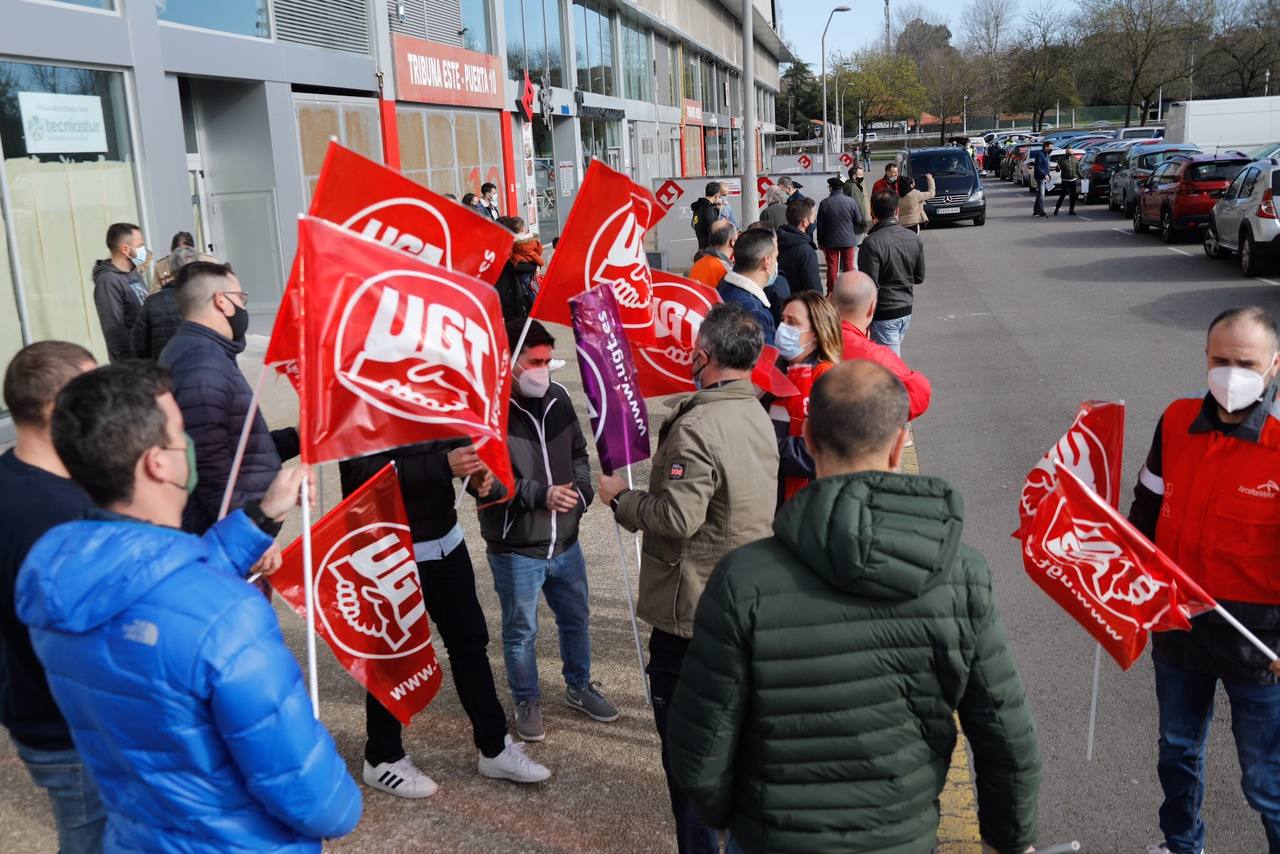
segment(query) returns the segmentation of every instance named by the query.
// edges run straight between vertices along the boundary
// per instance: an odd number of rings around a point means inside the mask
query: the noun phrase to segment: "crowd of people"
[[[535,644],[542,597],[555,617],[565,704],[603,726],[621,714],[593,678],[590,600],[579,525],[594,503],[642,539],[637,616],[649,625],[647,676],[679,852],[928,852],[936,842],[940,792],[960,726],[973,749],[981,835],[988,850],[1022,854],[1036,842],[1040,759],[1036,731],[981,555],[963,545],[964,512],[957,490],[940,478],[900,473],[912,421],[928,412],[933,388],[900,358],[917,286],[925,280],[922,237],[899,219],[911,196],[890,167],[867,195],[859,164],[817,204],[783,178],[758,221],[742,229],[723,213],[724,187],[714,182],[694,207],[701,253],[689,275],[721,294],[697,331],[690,372],[697,391],[678,400],[658,428],[647,487],[592,470],[576,402],[554,378],[557,340],[541,323],[513,318],[507,337],[514,342],[508,442],[516,486],[509,496],[467,440],[426,442],[340,463],[341,487],[348,496],[390,461],[396,462],[425,602],[470,726],[480,776],[533,786],[553,775],[524,748],[548,737]],[[247,296],[233,269],[175,238],[159,290],[149,295],[138,270],[148,254],[137,226],[114,224],[93,277],[111,364],[99,366],[85,348],[52,340],[25,346],[6,368],[3,393],[18,439],[0,458],[0,510],[10,525],[0,541],[0,714],[34,783],[49,792],[61,850],[309,850],[356,827],[362,795],[309,699],[299,666],[284,644],[269,598],[244,580],[281,566],[276,538],[312,472],[283,464],[299,452],[295,428],[269,429],[237,364],[248,325]],[[1250,563],[1280,550],[1236,517],[1221,516],[1209,541],[1183,535],[1181,521],[1228,488],[1194,460],[1262,472],[1275,463],[1280,335],[1265,311],[1227,312],[1209,328],[1209,395],[1169,408],[1141,477],[1133,519],[1208,587],[1209,567],[1232,569],[1222,598],[1245,603],[1240,615],[1270,642],[1280,641],[1272,586]],[[1255,715],[1260,732],[1237,727],[1248,800],[1263,814],[1272,850],[1280,850],[1279,761],[1268,737],[1280,699],[1267,663],[1207,622],[1156,650],[1160,710],[1163,853],[1200,851],[1204,744],[1216,678],[1227,680],[1234,713]],[[405,799],[429,798],[439,787],[405,752],[400,721],[369,694],[361,779],[368,788]],[[454,498],[460,481],[475,500],[489,573],[499,602],[502,652],[512,716],[498,693],[475,571]],[[535,294],[544,249],[519,218],[494,216],[518,235],[506,286],[516,294]],[[751,379],[767,344],[800,394],[777,398]],[[235,448],[249,418],[243,461],[233,475]]]

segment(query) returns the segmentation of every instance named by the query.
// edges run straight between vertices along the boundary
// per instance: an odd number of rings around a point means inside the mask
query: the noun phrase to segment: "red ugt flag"
[[[655,309],[655,343],[648,346],[632,345],[638,383],[643,397],[655,397],[678,393],[691,393],[696,390],[692,375],[693,354],[699,329],[708,312],[722,300],[715,289],[661,270],[652,270],[652,298]]]
[[[1189,618],[1215,607],[1214,600],[1088,485],[1062,460],[1053,461],[1055,485],[1041,499],[1032,518],[1022,532],[1024,568],[1032,580],[1089,632],[1125,670],[1142,654],[1150,631],[1190,630]]]
[[[299,279],[303,328],[299,383],[302,460],[311,463],[360,456],[389,448],[436,439],[459,437],[487,440],[483,449],[495,459],[505,458],[511,360],[496,291],[484,282],[425,263],[322,220],[305,217],[299,223]],[[511,494],[508,464],[505,484]]]
[[[653,277],[644,248],[645,233],[665,215],[666,210],[658,203],[651,192],[598,160],[593,160],[567,219],[563,233],[529,315],[534,318],[564,325],[571,323],[568,299],[600,284],[613,289],[627,338],[636,345],[647,346],[655,344],[652,292]]]
[[[511,251],[515,235],[506,228],[456,202],[450,201],[395,171],[332,142],[328,148],[309,211],[310,215],[339,225],[429,264],[495,283]],[[300,325],[296,300],[297,266],[295,262],[276,319],[264,361],[295,379]]]
[[[321,556],[315,570],[316,627],[344,668],[403,724],[428,705],[440,687],[442,676],[433,645],[420,579],[413,554],[413,544],[394,466],[390,464],[324,516],[312,529],[313,554]],[[268,580],[298,614],[305,616],[305,597],[301,539],[284,549],[282,567]]]
[[[1072,424],[1056,444],[1029,473],[1020,496],[1019,509],[1020,525],[1015,537],[1025,528],[1034,516],[1040,502],[1056,485],[1054,462],[1062,462],[1109,505],[1118,509],[1121,488],[1124,418],[1124,402],[1087,401],[1082,403]]]

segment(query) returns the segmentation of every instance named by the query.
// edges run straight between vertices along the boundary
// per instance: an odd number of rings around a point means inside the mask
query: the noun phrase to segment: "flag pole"
[[[1219,604],[1215,603],[1213,611],[1217,613],[1229,624],[1234,628],[1259,651],[1266,655],[1269,661],[1274,662],[1280,659],[1280,657],[1239,621]]]
[[[1096,644],[1092,686],[1092,695],[1088,728],[1086,761],[1091,761],[1093,755],[1099,694],[1099,687],[1102,652],[1102,644]]]
[[[314,716],[319,719],[318,682],[316,652],[315,604],[315,590],[312,557],[310,494],[310,477],[308,473],[303,478],[301,488],[302,520],[302,541],[304,588],[307,633],[306,646],[309,692]]]
[[[229,511],[231,499],[242,463],[247,443],[259,406],[261,389],[268,370],[265,361],[258,375],[241,431],[219,510],[218,519],[225,518]]]
[[[652,701],[644,663],[643,651],[639,633],[632,591],[629,578],[628,561],[625,548],[621,536],[621,525],[615,520],[615,531],[619,553],[629,616],[635,644],[640,672],[644,689],[646,705],[652,708]]]
[[[530,316],[526,316],[525,322],[515,348],[510,351],[513,365],[515,361],[518,357],[529,330],[533,318]],[[471,477],[472,476],[468,475],[463,479],[459,489],[455,496],[455,501],[454,506],[455,510],[460,506]]]

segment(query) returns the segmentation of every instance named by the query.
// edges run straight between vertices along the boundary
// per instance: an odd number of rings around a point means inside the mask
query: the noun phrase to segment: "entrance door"
[[[196,245],[203,253],[216,254],[210,239],[208,227],[210,220],[209,215],[208,198],[201,158],[199,154],[188,154],[189,187],[193,212],[194,229],[193,234]]]
[[[276,202],[273,190],[251,190],[213,194],[210,199],[212,243],[214,247],[235,247],[235,257],[219,256],[219,260],[232,263],[243,288],[249,295],[250,311],[269,313],[278,305],[282,290],[280,282],[282,263],[276,216]]]
[[[535,181],[536,191],[535,198],[537,209],[539,237],[546,245],[560,233],[558,210],[557,174],[551,130],[541,117],[534,117],[533,122],[533,141],[535,164]]]

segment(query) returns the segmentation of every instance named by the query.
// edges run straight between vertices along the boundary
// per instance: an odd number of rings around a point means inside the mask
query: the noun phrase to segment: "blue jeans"
[[[1166,846],[1176,854],[1199,854],[1205,844],[1205,828],[1200,815],[1205,789],[1204,769],[1205,743],[1213,712],[1216,677],[1184,670],[1154,655],[1160,733],[1158,773],[1165,798],[1158,815]],[[1241,786],[1247,802],[1261,815],[1271,854],[1280,854],[1280,686],[1223,681],[1231,709],[1231,719],[1242,775]]]
[[[568,687],[575,690],[586,688],[590,680],[590,652],[588,590],[585,564],[579,543],[552,560],[515,554],[488,554],[488,558],[502,610],[501,626],[505,666],[509,685],[516,704],[540,700],[535,643],[538,630],[537,610],[540,591],[544,596],[556,619],[563,676]]]
[[[75,750],[41,750],[25,746],[15,741],[14,745],[32,780],[37,786],[45,789],[49,796],[57,830],[60,854],[96,854],[102,850],[106,816],[96,785]]]
[[[888,347],[900,357],[902,343],[909,328],[911,320],[911,314],[906,316],[890,320],[872,320],[868,331],[871,340]]]

